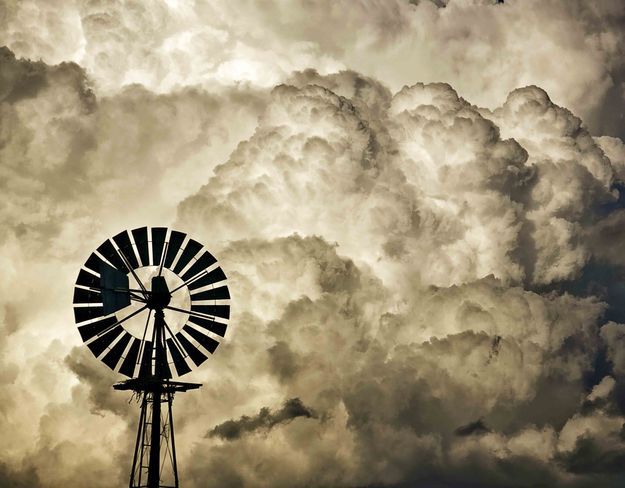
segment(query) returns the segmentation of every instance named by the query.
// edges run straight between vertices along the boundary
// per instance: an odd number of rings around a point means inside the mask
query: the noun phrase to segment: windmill
[[[230,308],[226,276],[211,253],[184,233],[161,227],[143,227],[124,231],[105,241],[90,255],[79,272],[75,285],[73,299],[75,320],[82,339],[93,354],[113,370],[131,378],[114,385],[113,389],[131,391],[137,395],[141,407],[129,484],[130,488],[148,488],[179,487],[172,409],[174,394],[198,388],[202,385],[174,380],[201,365],[215,350],[226,331]]]

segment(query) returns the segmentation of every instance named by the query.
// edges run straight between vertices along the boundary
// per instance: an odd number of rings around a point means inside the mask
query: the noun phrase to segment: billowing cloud
[[[335,463],[341,485],[392,484],[431,478],[452,483],[470,473],[486,485],[491,478],[497,486],[519,483],[516,475],[503,476],[496,463],[509,464],[508,473],[541,472],[538,478],[526,474],[527,486],[546,476],[554,484],[580,480],[590,471],[577,467],[576,419],[594,419],[583,405],[605,344],[601,327],[608,304],[593,296],[556,292],[593,265],[592,228],[606,218],[606,209],[619,207],[614,187],[619,172],[574,115],[554,104],[544,91],[534,86],[514,91],[500,110],[482,110],[467,103],[447,85],[414,85],[391,97],[374,82],[351,72],[326,78],[310,72],[293,79],[294,85],[277,87],[253,137],[241,144],[205,187],[180,205],[180,226],[201,228],[200,221],[238,239],[252,235],[258,242],[241,244],[260,271],[243,268],[246,280],[261,273],[256,286],[274,289],[275,276],[283,276],[291,288],[278,290],[276,297],[291,297],[281,305],[283,316],[275,315],[276,298],[248,309],[267,321],[270,340],[262,365],[286,395],[310,398],[312,408],[329,413],[330,419],[345,419],[342,428],[331,421],[318,428],[341,436],[340,444],[349,454]],[[288,237],[293,234],[325,236],[354,265],[337,267],[354,278],[331,278],[340,287],[325,290],[311,283],[304,286],[282,271],[301,237]],[[274,445],[274,438],[239,440],[236,447],[219,444],[195,450],[195,454],[225,461],[233,450],[261,449],[283,459],[290,456]],[[237,456],[237,484],[264,486],[249,472],[255,457]],[[259,243],[282,235],[270,248],[290,242],[282,261],[266,268],[267,246]],[[621,413],[611,408],[606,426],[619,451]],[[308,480],[317,465],[301,467],[290,454],[296,475]],[[457,436],[482,418],[482,436]],[[281,473],[272,478],[271,486],[287,486],[292,474]],[[457,468],[456,474],[444,474],[445,458]],[[223,254],[228,263],[235,248],[227,246]],[[307,260],[297,259],[297,268],[307,270]],[[553,231],[560,221],[570,233]],[[243,286],[248,296],[256,296],[253,286]],[[194,468],[194,480],[209,471]],[[606,464],[606,481],[614,476]]]
[[[68,60],[78,62],[87,69],[100,89],[116,91],[125,84],[141,83],[161,93],[181,86],[247,83],[268,88],[286,79],[292,72],[313,67],[325,74],[349,68],[380,80],[394,91],[418,81],[450,83],[460,94],[478,105],[493,108],[503,103],[508,93],[518,87],[534,84],[545,88],[557,102],[582,115],[596,133],[623,136],[622,126],[625,73],[623,61],[624,6],[619,0],[607,0],[591,4],[581,0],[554,2],[527,0],[414,1],[395,0],[383,2],[321,1],[252,1],[241,5],[229,1],[188,3],[169,0],[161,0],[146,7],[112,0],[104,2],[10,2],[4,5],[0,41],[20,55],[54,64]]]
[[[180,213],[183,223],[190,213],[236,237],[284,235],[294,232],[322,235],[339,243],[343,252],[373,266],[383,257],[402,265],[404,272],[417,258],[425,261],[413,269],[424,284],[449,285],[493,274],[504,281],[548,284],[577,276],[590,258],[590,242],[579,238],[584,222],[595,222],[601,218],[600,206],[617,201],[612,186],[616,174],[604,152],[570,112],[553,104],[545,92],[533,86],[513,92],[502,108],[493,112],[478,110],[459,97],[448,84],[418,85],[403,89],[391,99],[372,82],[369,89],[337,87],[338,91],[354,94],[350,100],[316,84],[297,88],[284,84],[273,90],[271,103],[253,137],[241,145],[198,194],[184,202]],[[260,202],[270,201],[278,213],[256,214]],[[367,83],[367,79],[345,73],[355,87]],[[327,194],[343,195],[328,207]],[[364,248],[358,236],[365,233],[371,237]],[[320,184],[312,186],[306,174],[313,174]],[[527,140],[519,136],[519,129],[528,132]],[[542,135],[539,141],[530,140],[535,132]],[[329,79],[330,87],[337,84],[335,76]],[[334,169],[332,178],[325,176],[330,167]],[[356,211],[358,219],[345,219]]]
[[[0,265],[0,425],[3,432],[0,483],[9,486],[107,486],[126,483],[139,410],[126,394],[109,388],[119,378],[82,347],[71,316],[70,291],[80,264],[105,237],[141,225],[172,225],[188,232],[214,252],[229,278],[233,314],[225,345],[188,379],[204,386],[175,399],[178,461],[184,486],[296,487],[301,486],[621,486],[625,451],[625,312],[624,265],[619,243],[622,236],[625,153],[619,119],[623,109],[623,7],[620,2],[422,1],[415,2],[247,3],[157,2],[149,9],[120,2],[23,2],[0,5],[0,39],[10,47],[0,50]]]

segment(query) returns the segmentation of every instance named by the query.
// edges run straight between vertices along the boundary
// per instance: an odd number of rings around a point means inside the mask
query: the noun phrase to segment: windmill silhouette
[[[215,350],[226,332],[230,311],[230,296],[223,271],[211,253],[184,233],[161,227],[142,227],[128,231],[124,231],[105,241],[89,257],[81,269],[75,284],[73,301],[75,319],[82,339],[95,356],[112,369],[130,378],[113,386],[117,390],[130,390],[139,397],[141,409],[129,483],[130,488],[150,488],[179,487],[172,408],[174,394],[199,388],[201,384],[178,381],[173,378],[182,376],[203,363]]]

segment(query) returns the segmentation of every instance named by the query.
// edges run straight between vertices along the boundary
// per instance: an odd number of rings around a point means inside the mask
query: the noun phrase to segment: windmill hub
[[[171,295],[164,277],[162,276],[154,276],[151,281],[151,290],[148,294],[147,301],[147,306],[151,309],[163,310],[171,302]]]

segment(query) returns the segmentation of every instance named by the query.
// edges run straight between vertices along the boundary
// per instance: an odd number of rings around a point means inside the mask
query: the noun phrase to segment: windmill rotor
[[[164,378],[171,378],[183,376],[202,364],[217,348],[227,329],[230,312],[230,295],[225,274],[212,254],[200,243],[181,232],[161,227],[142,227],[128,231],[124,231],[105,241],[91,254],[82,267],[76,280],[73,299],[75,321],[82,339],[93,354],[110,368],[128,377],[144,377],[154,375],[153,350],[155,311],[162,310],[165,314],[163,334],[166,352]]]

